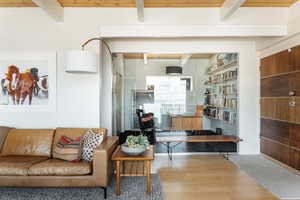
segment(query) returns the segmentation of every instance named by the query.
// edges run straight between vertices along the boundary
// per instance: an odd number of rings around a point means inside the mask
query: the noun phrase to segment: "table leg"
[[[146,161],[147,171],[147,193],[148,195],[151,191],[151,174],[150,176],[151,168],[151,161]]]
[[[121,194],[120,187],[120,162],[122,161],[116,161],[116,194],[119,195]]]

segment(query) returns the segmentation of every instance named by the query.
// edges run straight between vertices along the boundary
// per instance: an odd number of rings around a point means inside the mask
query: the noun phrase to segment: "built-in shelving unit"
[[[237,111],[238,107],[238,92],[237,88],[238,68],[238,59],[237,54],[217,54],[211,58],[206,74],[207,74],[207,79],[204,84],[206,86],[205,99],[205,110],[204,114],[207,119],[211,120],[211,123],[216,123],[220,124],[225,123],[227,127],[228,125],[234,127],[237,125],[238,113]]]
[[[232,67],[232,66],[236,66],[238,62],[237,60],[233,60],[235,61],[230,61],[230,63],[226,64],[225,64],[218,66],[214,69],[214,66],[212,66],[208,67],[208,69],[207,74],[210,75],[220,72]]]

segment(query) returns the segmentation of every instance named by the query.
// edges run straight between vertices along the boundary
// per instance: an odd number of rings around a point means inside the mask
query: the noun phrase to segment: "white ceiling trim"
[[[57,0],[31,0],[36,4],[42,9],[52,18],[56,21],[59,22],[63,22],[64,20],[64,10],[63,8]]]
[[[105,25],[100,27],[100,36],[106,38],[154,38],[152,37],[161,38],[178,38],[201,37],[281,37],[287,34],[287,25],[173,25],[120,25]]]

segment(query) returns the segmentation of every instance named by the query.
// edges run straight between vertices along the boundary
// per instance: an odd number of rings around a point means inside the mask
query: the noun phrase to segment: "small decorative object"
[[[154,90],[154,85],[148,85],[147,88],[147,90]]]
[[[125,143],[121,145],[121,150],[125,153],[131,156],[134,156],[139,155],[145,152],[146,151],[148,146],[149,146],[149,142],[146,136],[141,135],[137,136],[131,136],[133,135],[129,136],[128,136]]]
[[[222,135],[222,128],[216,128],[216,134],[218,135]]]

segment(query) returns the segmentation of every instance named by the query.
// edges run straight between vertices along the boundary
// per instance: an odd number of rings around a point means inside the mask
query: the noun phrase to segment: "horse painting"
[[[48,86],[49,88],[48,83],[48,75],[43,76],[39,77],[39,81],[37,83],[38,87],[42,92],[45,97],[48,97]]]
[[[28,96],[29,104],[30,106],[32,102],[33,89],[34,91],[35,85],[35,81],[34,77],[30,71],[28,72],[22,72],[24,73],[19,72],[19,68],[13,65],[12,65],[8,67],[8,71],[6,74],[6,79],[8,83],[7,90],[8,94],[12,97],[13,103],[14,104],[24,104],[25,101]]]
[[[39,80],[38,69],[39,68],[37,68],[33,67],[35,68],[30,68],[30,72],[32,75],[35,81],[35,86],[33,90],[33,92],[35,96],[38,96],[40,89],[38,85]]]

